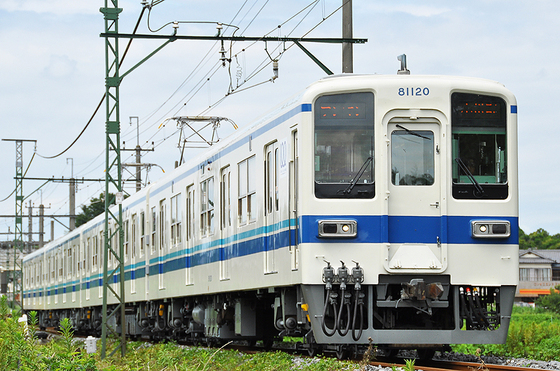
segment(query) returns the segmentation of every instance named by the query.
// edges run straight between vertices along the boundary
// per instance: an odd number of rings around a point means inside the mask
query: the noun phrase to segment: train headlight
[[[321,220],[318,224],[318,236],[321,238],[351,238],[357,236],[357,222],[353,220]]]
[[[511,225],[509,221],[495,220],[486,220],[482,221],[471,221],[471,233],[473,238],[506,238],[510,237],[511,233]]]

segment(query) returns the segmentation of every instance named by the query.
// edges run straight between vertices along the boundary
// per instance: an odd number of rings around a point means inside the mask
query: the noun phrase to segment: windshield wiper
[[[406,128],[399,124],[397,124],[396,127],[406,131],[406,132],[410,134],[427,140],[431,140],[431,138],[429,138],[413,131],[410,131],[412,130]]]
[[[461,158],[455,158],[455,162],[456,161],[460,168],[467,176],[473,184],[476,190],[479,194],[481,197],[484,193],[484,190],[478,182],[465,164],[462,160]]]
[[[346,188],[346,189],[339,191],[340,192],[342,191],[343,194],[350,194],[353,189],[367,168],[368,164],[372,161],[373,161],[373,156],[369,156],[365,161],[352,181]]]

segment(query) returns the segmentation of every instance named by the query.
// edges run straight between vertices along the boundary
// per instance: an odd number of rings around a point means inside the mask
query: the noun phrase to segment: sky
[[[400,65],[396,57],[405,52],[412,75],[452,75],[487,78],[502,83],[516,95],[518,102],[519,144],[520,226],[527,234],[542,228],[552,234],[560,233],[560,158],[558,154],[560,131],[556,110],[560,93],[560,2],[556,0],[521,0],[421,1],[353,0],[354,38],[368,38],[368,43],[354,46],[354,73],[375,74],[395,74]],[[105,166],[105,105],[93,118],[81,137],[71,146],[92,116],[105,91],[104,21],[99,9],[105,5],[102,0],[0,0],[0,138],[37,140],[23,143],[23,168],[28,169],[25,177],[103,179]],[[326,74],[299,49],[288,43],[225,43],[226,57],[232,60],[224,68],[220,61],[220,44],[213,41],[190,41],[178,40],[168,45],[124,78],[120,90],[121,137],[127,149],[135,148],[137,140],[144,149],[142,161],[153,165],[142,180],[153,182],[172,169],[181,156],[177,126],[171,117],[201,115],[227,117],[240,127],[247,125],[283,101]],[[159,34],[169,35],[174,31],[170,22],[178,21],[178,35],[217,35],[216,22],[224,23],[222,33],[239,36],[341,37],[341,0],[166,0],[156,4],[142,15],[137,33],[148,34],[161,28]],[[46,206],[45,214],[68,214],[68,183],[50,182],[37,191],[44,181],[27,180],[23,183],[26,215],[30,200],[35,214],[40,203]],[[12,215],[15,211],[15,142],[0,141],[0,215]],[[335,73],[341,73],[341,47],[337,44],[309,44],[305,47]],[[131,34],[142,12],[141,0],[120,0],[119,32]],[[164,42],[160,40],[134,40],[120,70],[127,71]],[[77,210],[105,190],[102,182],[79,182],[76,197]],[[54,232],[56,238],[66,232],[68,218],[58,218]],[[14,230],[14,218],[0,218],[0,233]],[[233,131],[233,125],[224,120],[217,134],[222,138]],[[273,81],[271,59],[279,59],[279,78]],[[133,152],[123,152],[122,163],[134,162]],[[50,237],[50,222],[46,222],[46,240]],[[135,184],[129,183],[125,188],[133,193]],[[127,44],[125,39],[120,45],[121,54]],[[13,239],[3,233],[0,240]],[[22,224],[27,232],[27,217]],[[32,229],[38,232],[38,220]]]

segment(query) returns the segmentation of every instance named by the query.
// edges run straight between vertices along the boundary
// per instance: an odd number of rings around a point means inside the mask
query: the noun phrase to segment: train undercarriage
[[[298,347],[312,355],[318,352],[335,352],[339,358],[351,352],[361,353],[371,344],[392,354],[399,349],[418,349],[418,354],[428,357],[454,343],[505,343],[516,286],[489,287],[485,286],[451,285],[449,276],[409,275],[380,275],[378,285],[362,285],[363,274],[358,268],[334,271],[330,266],[324,270],[325,285],[304,285],[191,297],[174,298],[127,304],[124,320],[118,315],[109,318],[108,324],[120,333],[123,326],[127,335],[134,339],[167,340],[196,344],[217,345],[232,341],[245,341],[250,345],[260,342],[266,347],[286,336],[303,338]],[[77,333],[100,336],[102,324],[101,306],[86,308],[38,312],[40,328],[57,327],[61,319],[69,317]]]

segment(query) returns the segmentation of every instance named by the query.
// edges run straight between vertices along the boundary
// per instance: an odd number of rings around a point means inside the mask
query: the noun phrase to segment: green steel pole
[[[105,359],[107,348],[107,338],[110,333],[118,339],[117,346],[110,355],[114,354],[120,347],[122,357],[126,353],[125,320],[125,303],[124,254],[122,220],[122,179],[121,174],[119,88],[121,79],[119,75],[119,46],[118,39],[113,35],[118,34],[118,18],[122,10],[118,5],[118,0],[105,0],[105,7],[99,10],[104,14],[105,30],[106,100],[106,162],[105,185],[104,265],[103,282],[102,337],[102,348],[101,357]],[[110,273],[108,269],[108,263],[109,253],[113,256],[116,266]],[[111,193],[116,196],[117,210],[110,210],[113,200]],[[108,304],[110,291],[115,300]],[[116,288],[112,287],[112,283],[116,283]],[[117,333],[120,324],[120,334]],[[114,323],[114,329],[110,324]],[[111,159],[112,153],[115,158]],[[109,231],[110,226],[114,229]]]

